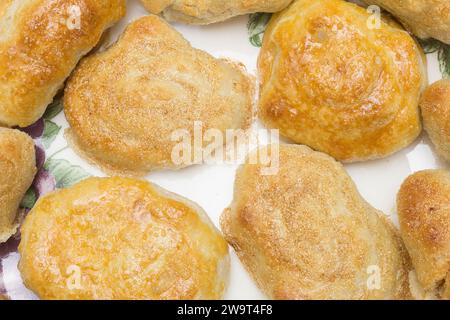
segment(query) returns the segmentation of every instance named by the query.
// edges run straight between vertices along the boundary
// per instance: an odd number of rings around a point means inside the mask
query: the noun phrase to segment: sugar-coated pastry
[[[425,129],[436,148],[437,152],[445,159],[450,162],[450,79],[445,79],[437,82],[428,87],[424,92],[422,96],[420,105]]]
[[[427,81],[426,70],[423,52],[410,35],[389,19],[380,23],[380,28],[374,29],[369,22],[369,13],[362,7],[340,0],[297,0],[285,10],[272,18],[265,33],[258,64],[261,84],[260,91],[259,114],[265,124],[271,127],[280,129],[281,134],[299,144],[304,144],[344,162],[363,161],[387,156],[409,145],[422,132],[418,107],[420,95]]]
[[[399,192],[397,202],[401,235],[410,254],[419,281],[428,297],[433,297],[445,299],[450,299],[450,170],[426,170],[414,174],[406,179]]]
[[[28,126],[40,118],[82,56],[89,52],[98,42],[104,30],[120,19],[125,13],[125,0],[1,0],[0,6],[0,125],[7,126]]]
[[[282,10],[290,4],[293,0],[140,0],[148,11],[154,14],[162,14],[168,21],[177,21],[190,24],[198,24],[203,25],[223,21],[235,16],[258,12],[276,12]]]
[[[81,154],[99,165],[105,170],[120,174],[140,175],[150,171],[164,168],[177,169],[195,163],[194,152],[184,162],[174,158],[173,154],[180,143],[178,135],[182,131],[191,136],[187,144],[194,150],[195,129],[196,123],[200,123],[202,133],[214,128],[224,134],[227,129],[246,129],[250,127],[253,117],[254,83],[241,66],[221,59],[216,59],[204,52],[193,48],[179,33],[162,19],[154,15],[145,17],[130,24],[119,41],[105,52],[93,55],[83,60],[66,87],[64,104],[66,117],[71,127],[68,136]]]
[[[363,0],[368,4],[380,6],[390,12],[400,20],[405,25],[407,29],[411,31],[420,38],[435,38],[450,45],[450,1],[446,0]]]
[[[26,219],[21,229],[22,239],[19,248],[21,256],[19,266],[25,285],[43,299],[123,299],[127,300],[192,299],[220,299],[228,282],[229,259],[227,244],[203,210],[193,202],[166,191],[145,181],[125,178],[89,178],[70,188],[52,193],[39,200]]]
[[[281,145],[279,155],[279,172],[273,175],[261,175],[262,165],[249,161],[238,170],[235,184],[234,199],[231,205],[222,215],[221,225],[226,239],[234,248],[241,261],[263,291],[273,299],[411,299],[408,279],[410,268],[409,258],[398,234],[391,222],[380,212],[369,205],[358,192],[353,182],[340,164],[325,154],[316,152],[305,146],[291,145]],[[259,154],[270,153],[260,148]]]
[[[8,240],[16,231],[19,223],[17,215],[20,203],[30,185],[32,184],[36,170],[35,152],[33,140],[27,135],[17,130],[0,128],[0,244]]]

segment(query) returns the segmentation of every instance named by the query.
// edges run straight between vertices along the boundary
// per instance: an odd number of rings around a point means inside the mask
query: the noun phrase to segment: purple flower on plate
[[[33,139],[37,139],[41,137],[43,135],[44,131],[44,119],[40,118],[38,121],[31,125],[25,128],[20,128],[20,130],[26,133],[32,137]]]

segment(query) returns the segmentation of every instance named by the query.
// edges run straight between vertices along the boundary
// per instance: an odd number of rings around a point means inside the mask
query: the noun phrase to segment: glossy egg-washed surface
[[[407,178],[400,188],[397,199],[397,208],[402,236],[411,257],[419,281],[427,296],[441,298],[450,300],[450,170],[424,170],[416,173]]]
[[[263,121],[271,127],[279,128],[283,135],[297,142],[327,153],[339,160],[350,162],[384,157],[410,144],[420,133],[421,127],[418,109],[418,101],[426,80],[423,55],[411,36],[389,21],[382,21],[379,28],[369,29],[370,15],[365,9],[353,4],[336,0],[298,0],[284,11],[274,16],[267,29],[259,59],[259,70],[261,82],[259,113]]]
[[[410,30],[416,35],[422,38],[435,38],[450,45],[450,1],[446,0],[364,0],[365,3],[372,5],[377,5],[382,7],[393,14],[395,16]]]
[[[39,119],[82,56],[90,51],[99,41],[103,31],[125,15],[125,0],[1,0],[0,6],[0,125],[25,127]]]
[[[0,244],[6,241],[16,232],[19,222],[17,214],[20,202],[29,187],[33,181],[36,171],[35,150],[33,141],[28,135],[17,130],[0,128]]]
[[[22,239],[19,248],[21,258],[19,266],[25,285],[43,299],[220,299],[225,289],[228,273],[228,253],[227,244],[213,226],[202,209],[184,199],[164,191],[144,181],[121,178],[90,178],[70,188],[53,193],[41,199],[30,213],[21,229]]]

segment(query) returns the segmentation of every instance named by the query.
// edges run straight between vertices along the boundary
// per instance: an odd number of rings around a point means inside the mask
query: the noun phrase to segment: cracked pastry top
[[[170,21],[176,21],[189,24],[198,24],[203,25],[223,21],[235,16],[259,12],[276,12],[282,10],[290,4],[293,0],[140,0],[147,10],[154,14],[160,14]]]
[[[12,129],[0,128],[0,244],[8,240],[17,230],[19,223],[18,211],[20,203],[26,192],[32,183],[36,172],[36,166],[34,142],[29,136],[22,132]]]
[[[435,298],[450,299],[450,170],[425,170],[414,174],[407,178],[402,185],[397,198],[397,205],[401,235],[410,254],[416,273],[418,281],[424,291],[424,298]]]
[[[139,19],[130,24],[118,42],[107,50],[84,59],[74,73],[67,85],[64,98],[65,114],[70,125],[69,138],[80,153],[106,170],[119,174],[140,175],[159,169],[177,169],[196,163],[193,154],[196,122],[204,133],[210,129],[218,130],[223,134],[229,129],[248,129],[253,121],[254,111],[254,81],[240,65],[216,58],[200,50],[195,49],[173,28],[162,19],[154,15]],[[189,136],[186,147],[192,150],[191,157],[186,157],[186,161],[179,161],[173,157],[173,153],[180,144],[178,133]]]
[[[222,230],[226,239],[234,249],[247,270],[262,290],[272,299],[350,299],[411,299],[408,276],[411,269],[408,255],[396,229],[383,213],[370,206],[359,194],[355,185],[340,163],[325,154],[316,152],[305,146],[291,145],[279,145],[279,171],[275,174],[261,174],[264,165],[249,161],[239,168],[236,177],[233,202],[224,212],[221,219]],[[258,150],[259,158],[269,154],[276,156],[276,151],[267,151],[266,147]],[[252,154],[249,159],[258,159]]]
[[[21,256],[19,266],[25,285],[42,299],[79,299],[83,300],[102,299],[135,300],[220,299],[228,283],[229,260],[227,243],[202,209],[193,202],[166,191],[145,181],[125,178],[90,178],[70,188],[57,191],[41,198],[26,218],[21,230],[22,235],[19,250]]]
[[[1,0],[0,6],[0,125],[11,127],[16,126],[26,127],[40,118],[82,56],[86,54],[96,45],[105,29],[109,27],[125,15],[125,0]]]
[[[280,129],[281,134],[299,144],[304,144],[344,162],[361,161],[385,157],[407,146],[414,141],[421,131],[421,125],[418,107],[420,95],[427,82],[425,59],[423,52],[411,36],[392,21],[383,20],[378,28],[374,28],[368,23],[370,15],[364,8],[341,0],[297,0],[284,11],[273,16],[265,33],[258,63],[260,86],[259,114],[265,125]]]
[[[380,6],[390,12],[402,22],[406,28],[421,38],[434,38],[450,45],[450,1],[446,0],[368,0],[363,0],[368,4]]]

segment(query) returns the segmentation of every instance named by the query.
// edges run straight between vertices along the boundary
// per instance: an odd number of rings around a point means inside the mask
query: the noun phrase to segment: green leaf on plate
[[[427,39],[418,39],[419,44],[421,45],[423,49],[426,54],[430,54],[435,52],[439,50],[441,47],[442,43],[439,41],[435,39],[431,38]]]
[[[56,181],[56,188],[66,188],[71,186],[90,176],[83,168],[70,164],[67,160],[61,159],[50,159],[45,162],[44,168],[50,172],[54,177]]]
[[[44,114],[44,119],[50,120],[56,117],[63,109],[63,103],[61,98],[55,98],[53,102],[48,106]]]
[[[30,187],[23,198],[20,206],[23,208],[32,209],[34,206],[37,200],[37,197],[33,187]]]
[[[267,25],[270,19],[272,14],[268,13],[255,13],[250,15],[248,24],[247,26],[249,34],[249,38],[252,45],[256,47],[261,47],[262,45],[263,35],[265,31]]]
[[[57,136],[61,129],[61,127],[49,120],[45,119],[44,122],[44,131],[41,140],[45,148],[48,149]]]
[[[448,45],[442,44],[441,48],[438,53],[438,58],[441,72],[444,78],[450,78],[450,45]]]
[[[423,48],[426,54],[428,54],[437,52],[438,61],[439,61],[440,70],[442,74],[443,78],[450,78],[450,45],[445,44],[437,40],[433,39],[428,39],[424,40],[418,39],[418,41]]]

